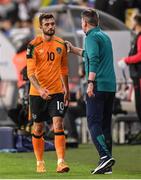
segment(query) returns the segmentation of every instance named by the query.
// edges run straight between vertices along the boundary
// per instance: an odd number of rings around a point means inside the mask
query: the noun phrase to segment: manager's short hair
[[[93,26],[98,26],[99,24],[99,16],[98,12],[94,9],[89,8],[89,9],[84,10],[81,14],[81,17],[84,18],[85,21],[89,24]]]

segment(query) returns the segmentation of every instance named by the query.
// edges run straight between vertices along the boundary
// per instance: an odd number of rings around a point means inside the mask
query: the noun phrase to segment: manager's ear
[[[87,27],[88,23],[88,22],[84,20],[84,27]]]
[[[87,23],[85,19],[83,18],[82,17],[81,22],[83,25],[83,27],[86,27]]]

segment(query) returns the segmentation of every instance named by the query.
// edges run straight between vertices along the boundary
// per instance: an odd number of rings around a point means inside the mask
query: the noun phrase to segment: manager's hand
[[[65,44],[67,48],[67,51],[68,53],[72,51],[71,50],[73,46],[71,42],[70,41],[66,41],[65,39]]]
[[[88,96],[90,97],[94,97],[94,84],[92,83],[88,83],[87,92]]]

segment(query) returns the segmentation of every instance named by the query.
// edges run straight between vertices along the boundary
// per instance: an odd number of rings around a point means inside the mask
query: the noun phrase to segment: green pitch
[[[9,179],[13,178],[14,179],[18,179],[22,178],[27,179],[33,178],[34,179],[89,179],[124,179],[124,178],[128,179],[132,178],[133,179],[141,179],[141,145],[135,146],[113,146],[113,153],[116,160],[116,164],[113,168],[113,175],[91,175],[90,170],[96,167],[98,159],[97,154],[93,145],[80,145],[80,147],[76,149],[68,149],[66,153],[66,159],[71,169],[69,173],[63,174],[58,174],[54,171],[56,171],[56,156],[54,151],[45,153],[45,158],[47,170],[46,174],[37,174],[35,171],[35,159],[33,153],[0,153],[0,179],[5,179],[3,178]]]

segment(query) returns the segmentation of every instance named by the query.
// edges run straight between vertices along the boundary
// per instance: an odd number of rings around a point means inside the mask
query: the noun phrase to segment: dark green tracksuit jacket
[[[96,77],[95,82],[96,80],[97,91],[111,92],[115,92],[116,90],[116,81],[114,69],[113,60],[113,54],[111,41],[107,34],[102,31],[99,27],[97,27],[90,30],[86,33],[85,43],[85,47],[82,55],[84,58],[85,64],[86,78],[88,79],[89,72],[94,72],[96,73]]]

